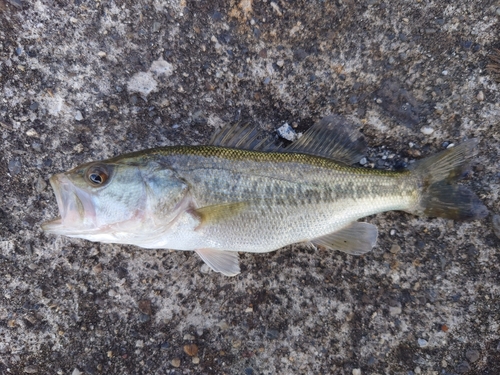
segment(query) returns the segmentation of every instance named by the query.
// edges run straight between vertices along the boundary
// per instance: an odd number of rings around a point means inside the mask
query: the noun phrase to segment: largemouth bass
[[[366,216],[390,210],[401,210],[412,214],[455,219],[477,219],[487,216],[487,209],[471,190],[454,182],[464,173],[468,159],[475,155],[477,141],[472,139],[414,164],[411,169],[400,172],[376,170],[353,166],[363,155],[365,143],[355,126],[340,116],[329,116],[319,121],[298,140],[286,148],[279,148],[251,126],[228,126],[215,136],[208,146],[173,146],[131,153],[103,161],[87,163],[50,178],[61,216],[42,225],[45,232],[109,243],[130,244],[151,249],[193,250],[215,271],[231,277],[240,272],[238,252],[269,252],[294,243],[309,242],[354,255],[364,254],[375,246],[378,233],[376,226],[357,220]]]

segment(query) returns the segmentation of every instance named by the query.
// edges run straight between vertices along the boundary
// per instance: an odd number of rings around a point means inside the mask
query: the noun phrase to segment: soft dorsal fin
[[[239,122],[234,124],[229,124],[223,127],[219,132],[215,133],[208,145],[243,149],[259,151],[276,151],[282,146],[276,143],[272,136],[261,130],[256,125],[249,123],[243,123]]]
[[[304,133],[302,137],[284,149],[283,152],[290,152],[301,153],[325,157],[350,165],[359,162],[364,155],[366,150],[366,144],[363,137],[351,122],[341,116],[332,115],[325,117],[316,123]]]

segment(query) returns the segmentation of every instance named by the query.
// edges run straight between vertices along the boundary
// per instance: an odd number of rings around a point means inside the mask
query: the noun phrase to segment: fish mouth
[[[95,216],[95,211],[89,194],[78,188],[72,183],[66,175],[61,173],[51,177],[49,181],[54,191],[58,208],[60,215],[52,220],[42,223],[41,228],[47,233],[68,235],[77,234],[89,229],[94,222]]]

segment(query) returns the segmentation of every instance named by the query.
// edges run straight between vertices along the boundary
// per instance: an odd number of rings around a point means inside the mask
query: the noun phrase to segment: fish
[[[60,216],[41,225],[47,233],[106,243],[129,244],[148,249],[167,249],[193,251],[213,270],[227,276],[240,274],[239,252],[266,253],[297,243],[309,243],[353,255],[367,254],[376,244],[379,231],[375,225],[357,220],[382,212],[397,210],[420,216],[446,218],[456,220],[476,220],[488,216],[488,210],[473,191],[457,182],[467,171],[469,162],[477,153],[478,139],[472,139],[411,164],[410,168],[400,171],[379,170],[362,167],[359,163],[366,150],[366,140],[354,123],[339,115],[330,115],[319,120],[297,140],[287,146],[277,144],[273,138],[249,123],[230,124],[222,128],[207,145],[195,146],[184,145],[156,148],[124,154],[107,160],[90,162],[51,177],[50,183],[54,191]]]

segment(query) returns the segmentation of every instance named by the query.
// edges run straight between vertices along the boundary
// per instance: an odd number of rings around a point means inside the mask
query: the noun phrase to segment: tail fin
[[[440,217],[458,220],[471,220],[483,218],[488,215],[488,210],[474,193],[466,187],[454,183],[464,174],[467,169],[469,159],[477,154],[477,139],[471,139],[455,147],[446,150],[416,163],[412,168],[416,174],[420,177],[421,188],[422,190],[419,205],[412,213],[435,217]]]

